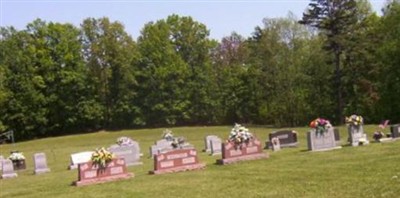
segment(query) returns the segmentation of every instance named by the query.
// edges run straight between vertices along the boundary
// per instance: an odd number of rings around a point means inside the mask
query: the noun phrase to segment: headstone
[[[2,177],[3,179],[8,178],[10,178],[17,177],[17,173],[15,173],[13,164],[11,160],[7,159],[6,159],[2,161]]]
[[[118,157],[124,158],[127,166],[131,166],[144,164],[140,161],[140,152],[138,144],[137,145],[137,141],[136,144],[133,144],[129,146],[125,146],[111,147],[110,146],[109,151],[116,155]]]
[[[349,125],[348,127],[349,141],[352,146],[366,145],[370,143],[369,142],[367,138],[367,136],[364,132],[363,127],[362,125],[354,126],[356,125]]]
[[[205,137],[204,140],[205,145],[205,149],[203,149],[203,152],[211,152],[211,149],[210,140],[217,139],[221,140],[220,139],[218,136],[213,135],[209,135]]]
[[[173,149],[172,145],[170,144],[173,142],[163,139],[155,142],[155,145],[152,145],[150,148],[150,156],[152,159],[154,155],[159,153],[162,152],[166,152]]]
[[[272,150],[275,151],[279,151],[281,149],[280,142],[279,138],[275,137],[273,138],[272,138],[271,142]]]
[[[4,158],[1,154],[0,157],[0,170],[2,170],[2,162],[4,159]]]
[[[394,138],[400,138],[400,124],[394,124],[396,125],[391,125],[391,137]]]
[[[221,154],[222,148],[222,142],[220,138],[213,138],[209,140],[210,147],[211,153],[210,155],[216,155]]]
[[[80,186],[106,182],[111,181],[130,178],[134,176],[133,173],[129,173],[128,174],[124,158],[115,158],[104,167],[100,167],[94,164],[90,161],[85,163],[80,163],[78,171],[78,181],[74,182],[75,186]]]
[[[149,172],[151,174],[161,174],[175,172],[185,171],[192,170],[201,169],[205,167],[205,163],[199,163],[199,162],[196,149],[175,149],[164,153],[160,153],[155,155],[154,160],[154,170]]]
[[[334,134],[336,145],[339,146],[341,145],[340,137],[340,133],[338,128],[334,128]]]
[[[329,150],[343,148],[340,146],[336,146],[336,142],[335,140],[333,127],[331,127],[325,132],[321,134],[322,133],[317,133],[315,129],[313,129],[307,133],[308,146],[308,150],[313,151],[324,151]]]
[[[93,153],[93,151],[85,151],[87,152],[83,152],[71,154],[71,163],[69,167],[70,170],[75,169],[78,167],[78,164],[89,162]]]
[[[218,159],[216,163],[222,165],[234,163],[240,161],[249,160],[253,160],[267,158],[270,156],[267,154],[263,153],[262,147],[260,141],[256,139],[252,139],[247,143],[237,144],[233,142],[227,142],[222,144],[222,159]]]
[[[35,174],[39,174],[43,173],[50,172],[50,170],[47,165],[47,161],[45,153],[37,153],[35,154],[34,155],[34,161],[35,167],[34,172]]]
[[[276,137],[279,139],[280,143],[280,147],[297,147],[299,143],[298,144],[297,136],[297,132],[292,130],[279,130],[281,131],[276,131],[269,134],[269,138],[267,142],[266,143],[266,148],[272,148],[272,146],[271,142],[272,138]]]

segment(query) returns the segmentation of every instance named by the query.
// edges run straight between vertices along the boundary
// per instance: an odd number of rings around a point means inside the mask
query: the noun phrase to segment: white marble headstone
[[[50,170],[47,165],[47,161],[45,153],[37,153],[35,154],[34,155],[34,161],[35,167],[34,172],[35,174],[39,174],[43,173],[50,172]]]
[[[85,163],[91,160],[91,157],[93,153],[93,151],[85,151],[87,152],[83,152],[71,154],[71,163],[69,167],[69,169],[76,169],[80,163]]]
[[[10,178],[17,177],[17,173],[15,173],[12,161],[8,159],[6,159],[2,161],[2,176],[3,180],[5,178]]]

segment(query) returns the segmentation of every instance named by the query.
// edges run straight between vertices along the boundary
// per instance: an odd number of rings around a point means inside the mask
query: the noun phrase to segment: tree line
[[[312,0],[301,18],[297,19],[292,13],[282,18],[264,18],[261,26],[256,26],[251,36],[246,38],[234,32],[218,41],[209,37],[210,30],[203,24],[188,16],[171,15],[164,19],[145,24],[136,40],[131,37],[120,22],[102,18],[87,18],[77,27],[68,23],[53,23],[38,19],[28,24],[24,30],[18,30],[13,27],[0,27],[0,131],[14,130],[17,139],[27,139],[103,129],[111,129],[192,125],[208,125],[231,124],[235,122],[270,125],[278,127],[303,126],[316,117],[324,117],[336,124],[342,124],[345,115],[356,113],[364,116],[368,123],[376,123],[384,119],[400,122],[400,0],[387,1],[381,17],[373,12],[368,0]]]

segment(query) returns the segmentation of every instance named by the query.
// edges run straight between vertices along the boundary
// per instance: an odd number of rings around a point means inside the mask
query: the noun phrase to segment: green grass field
[[[204,170],[192,171],[159,175],[149,175],[148,171],[153,169],[153,162],[149,157],[149,146],[161,137],[163,129],[126,130],[113,132],[103,132],[42,139],[0,146],[0,155],[8,157],[10,150],[17,150],[23,152],[26,157],[27,169],[22,171],[17,171],[19,177],[0,181],[0,197],[148,197],[279,197],[391,197],[395,198],[400,197],[400,141],[388,143],[372,143],[366,146],[354,147],[345,146],[347,138],[345,127],[340,128],[343,149],[322,152],[307,152],[306,132],[309,128],[295,128],[299,134],[300,147],[296,148],[285,148],[278,152],[263,150],[271,155],[269,159],[242,162],[226,166],[216,165],[215,161],[221,156],[209,156],[205,153],[199,152],[200,161],[208,164]],[[70,160],[70,153],[91,150],[100,147],[107,147],[115,143],[116,139],[121,136],[127,136],[139,142],[141,148],[143,165],[128,168],[129,172],[133,172],[136,176],[132,179],[80,187],[71,186],[72,182],[77,180],[78,176],[77,170],[67,170]],[[175,136],[183,136],[200,151],[205,147],[203,138],[207,135],[217,135],[224,140],[228,135],[232,126],[223,126],[219,127],[193,127],[171,128]],[[51,172],[43,175],[33,175],[33,154],[37,152],[45,152]],[[277,129],[247,126],[263,143],[270,132]],[[376,126],[364,126],[370,140]]]

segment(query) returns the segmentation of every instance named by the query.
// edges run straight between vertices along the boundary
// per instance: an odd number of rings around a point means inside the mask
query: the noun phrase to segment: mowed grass
[[[12,149],[23,152],[26,157],[27,169],[19,172],[17,178],[0,180],[0,197],[148,197],[286,197],[400,197],[400,141],[388,143],[372,143],[366,146],[354,147],[346,146],[347,134],[345,126],[339,127],[343,149],[321,152],[307,152],[307,146],[306,133],[309,128],[294,128],[299,134],[300,147],[294,148],[285,148],[278,152],[263,150],[271,155],[269,159],[240,162],[235,164],[222,166],[214,163],[220,156],[210,156],[200,151],[204,148],[204,136],[209,135],[217,135],[223,139],[227,138],[232,126],[222,126],[218,127],[191,127],[171,128],[176,136],[183,136],[198,149],[200,161],[207,164],[206,169],[160,175],[149,175],[148,171],[153,169],[153,161],[149,157],[149,147],[157,140],[161,138],[162,129],[127,130],[111,132],[99,132],[95,133],[42,139],[18,143],[13,145],[0,145],[0,154],[7,157]],[[133,172],[136,176],[132,179],[80,187],[70,185],[79,178],[77,170],[67,170],[70,160],[70,154],[83,151],[89,151],[99,147],[107,147],[114,143],[119,136],[127,136],[139,142],[141,148],[143,165],[128,168],[129,172]],[[43,175],[34,175],[32,155],[37,152],[45,152],[51,172]],[[264,143],[269,133],[278,129],[262,127],[247,126]],[[366,126],[365,130],[370,140],[377,126]]]

